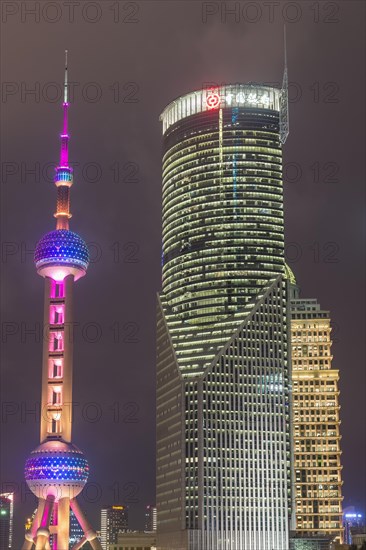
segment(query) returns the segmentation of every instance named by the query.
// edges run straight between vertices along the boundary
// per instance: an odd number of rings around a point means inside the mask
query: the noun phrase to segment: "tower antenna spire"
[[[284,25],[284,69],[282,85],[280,97],[280,140],[283,145],[288,137],[289,131],[289,120],[288,97],[288,78],[287,55],[287,46],[286,25]]]
[[[64,104],[67,103],[68,103],[68,51],[66,48],[65,53],[65,68],[64,87]]]
[[[71,218],[70,207],[70,188],[73,183],[73,173],[72,168],[69,164],[69,154],[68,147],[69,143],[68,120],[69,97],[68,88],[68,50],[65,51],[64,91],[62,109],[63,107],[63,126],[61,136],[60,160],[56,170],[55,183],[57,187],[57,212],[54,214],[57,220],[56,229],[69,229],[69,219]]]
[[[69,138],[68,131],[68,105],[69,107],[68,96],[68,50],[65,50],[65,63],[64,86],[64,93],[63,108],[64,112],[63,123],[63,131],[61,137],[62,142],[61,147],[61,153],[60,164],[63,166],[68,166],[68,142]]]
[[[284,70],[287,74],[287,39],[286,24],[284,24]]]

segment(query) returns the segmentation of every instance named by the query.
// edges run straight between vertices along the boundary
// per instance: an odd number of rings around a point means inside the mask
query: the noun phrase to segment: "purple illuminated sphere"
[[[53,272],[62,271],[65,275],[72,273],[78,278],[86,272],[90,261],[88,248],[84,240],[78,234],[66,229],[57,229],[46,234],[38,243],[35,250],[34,259],[37,270],[41,275],[52,276]]]
[[[43,443],[33,451],[27,460],[25,466],[25,479],[31,491],[39,498],[45,498],[50,494],[54,496],[56,500],[66,497],[73,498],[77,496],[82,490],[86,483],[88,478],[89,468],[87,461],[83,453],[75,445],[59,440],[50,440]]]

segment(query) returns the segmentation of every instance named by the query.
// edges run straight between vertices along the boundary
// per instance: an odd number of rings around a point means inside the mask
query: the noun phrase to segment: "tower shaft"
[[[67,52],[66,50],[65,57],[65,67],[64,90],[63,115],[63,127],[61,137],[60,161],[56,170],[55,183],[57,187],[57,209],[55,214],[54,214],[57,220],[57,229],[69,229],[69,219],[71,218],[70,207],[70,188],[73,183],[73,174],[72,169],[69,165],[68,148],[69,141],[68,124],[68,109],[69,105],[68,98],[68,75]]]
[[[50,436],[59,438],[67,442],[71,442],[72,420],[72,381],[73,359],[73,293],[74,277],[71,273],[60,282],[49,277],[45,277],[45,290],[44,321],[45,335],[43,347],[42,390],[41,407],[42,413],[41,418],[40,441],[44,441]]]

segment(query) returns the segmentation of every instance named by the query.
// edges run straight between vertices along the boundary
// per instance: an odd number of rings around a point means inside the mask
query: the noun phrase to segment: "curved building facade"
[[[161,115],[163,126],[163,290],[173,310],[193,324],[212,323],[242,307],[276,276],[283,273],[284,257],[283,197],[282,186],[282,150],[280,136],[280,90],[271,87],[252,85],[236,85],[188,94],[171,103]]]
[[[284,261],[284,241],[282,177],[282,144],[286,135],[286,91],[262,85],[240,84],[189,93],[172,102],[162,113],[163,133],[163,281],[158,303],[157,329],[157,549],[162,550],[288,550],[291,508],[290,489],[289,351],[288,347],[289,325],[286,278],[290,277]]]

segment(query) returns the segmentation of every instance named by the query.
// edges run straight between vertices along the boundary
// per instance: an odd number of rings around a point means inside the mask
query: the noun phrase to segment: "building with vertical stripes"
[[[339,389],[339,371],[332,366],[331,337],[331,324],[329,312],[322,309],[316,299],[300,299],[297,294],[291,301],[292,378],[292,387],[293,413],[292,422],[294,457],[294,495],[296,507],[296,530],[298,534],[311,536],[330,535],[339,542],[343,542],[342,499],[342,480]]]
[[[157,527],[157,510],[156,506],[148,505],[147,505],[145,509],[145,514],[144,531],[149,532],[151,532],[156,531]]]
[[[286,270],[284,256],[282,146],[288,134],[286,85],[282,89],[256,84],[237,84],[189,93],[168,105],[161,115],[163,127],[163,215],[162,290],[158,298],[157,329],[157,548],[163,550],[288,550],[291,508],[289,388],[290,368]]]

